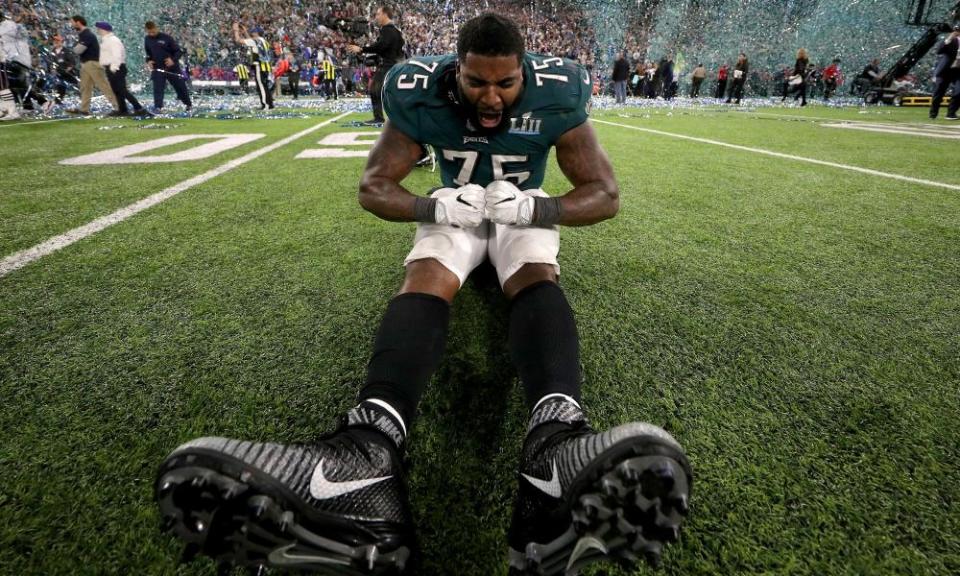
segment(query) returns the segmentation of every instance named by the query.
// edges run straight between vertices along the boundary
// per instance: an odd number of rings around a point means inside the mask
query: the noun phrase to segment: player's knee
[[[400,294],[411,293],[421,293],[433,295],[443,299],[448,302],[452,302],[460,286],[459,278],[436,259],[428,258],[414,261],[407,264],[404,282],[399,292]]]
[[[508,298],[512,299],[525,288],[534,284],[545,281],[557,282],[557,276],[555,267],[551,264],[539,263],[531,263],[524,265],[516,272],[507,279],[503,286],[503,291]]]

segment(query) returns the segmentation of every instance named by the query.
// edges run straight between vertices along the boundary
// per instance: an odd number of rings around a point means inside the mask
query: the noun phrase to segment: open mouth
[[[478,111],[478,117],[481,127],[486,128],[496,128],[500,123],[503,115],[503,111],[490,112]]]

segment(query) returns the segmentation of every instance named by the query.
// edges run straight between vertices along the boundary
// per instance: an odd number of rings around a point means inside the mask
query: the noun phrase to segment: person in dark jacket
[[[403,52],[404,40],[400,31],[392,22],[393,14],[393,9],[386,5],[382,5],[377,8],[375,15],[375,22],[380,28],[380,35],[374,44],[362,47],[355,45],[348,45],[347,50],[354,54],[365,54],[378,56],[379,61],[373,79],[370,95],[374,118],[366,124],[382,124],[384,121],[382,101],[381,102],[384,78],[391,67],[403,58]]]
[[[95,85],[106,96],[115,110],[119,110],[118,102],[109,83],[104,70],[99,61],[100,57],[100,47],[96,35],[87,27],[85,18],[79,15],[73,15],[70,20],[72,26],[78,33],[78,42],[72,49],[79,57],[81,63],[80,72],[80,85],[81,99],[79,107],[67,110],[68,113],[86,115],[90,114],[90,101]]]
[[[749,64],[748,59],[745,53],[740,53],[733,72],[733,82],[726,103],[730,103],[735,98],[737,106],[740,104],[743,96],[744,87],[749,69]]]
[[[935,87],[928,116],[932,119],[937,118],[942,101],[950,85],[954,84],[960,75],[960,71],[954,66],[958,55],[958,47],[960,47],[960,25],[949,34],[937,51],[937,59],[934,71]],[[955,101],[960,105],[960,96],[955,88],[948,110],[947,119],[956,119],[956,110]]]
[[[614,88],[616,103],[621,104],[625,103],[626,97],[626,87],[629,74],[629,64],[626,59],[625,53],[621,51],[617,54],[617,59],[614,63],[613,69],[612,80],[614,84]]]
[[[51,75],[54,79],[54,87],[57,95],[55,100],[57,104],[61,104],[66,94],[67,87],[72,86],[77,87],[79,80],[75,54],[71,51],[65,49],[63,37],[58,34],[53,37],[53,43],[54,47],[50,53],[50,71]]]
[[[788,84],[794,93],[794,101],[801,98],[801,106],[806,106],[806,101],[809,70],[809,58],[805,49],[801,47],[798,51],[792,74],[787,80]],[[786,99],[789,92],[785,90],[782,101]]]
[[[151,77],[153,84],[154,107],[158,112],[163,108],[166,83],[169,82],[173,87],[179,100],[185,105],[187,110],[192,109],[192,102],[185,82],[183,78],[180,62],[183,52],[181,48],[171,36],[160,31],[155,23],[148,20],[145,24],[146,35],[144,41],[146,56],[146,61],[151,70]]]
[[[850,94],[860,94],[879,80],[881,76],[878,59],[873,59],[870,63],[865,66],[863,70],[852,83],[851,87]]]
[[[668,100],[673,98],[675,94],[675,86],[674,63],[671,55],[664,59],[662,74],[662,85],[663,97]]]

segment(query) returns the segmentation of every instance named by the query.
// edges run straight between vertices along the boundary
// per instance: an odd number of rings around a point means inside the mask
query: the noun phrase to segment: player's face
[[[156,27],[152,29],[147,29],[146,31],[147,35],[151,37],[155,37],[158,35],[159,31]]]
[[[475,120],[480,128],[486,130],[494,130],[508,120],[507,114],[518,98],[523,88],[523,76],[521,63],[516,56],[484,56],[468,53],[464,61],[459,62],[458,75],[458,85],[465,104],[469,107]]]

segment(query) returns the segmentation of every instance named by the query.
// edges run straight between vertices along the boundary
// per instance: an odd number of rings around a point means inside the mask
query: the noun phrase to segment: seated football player
[[[489,258],[510,306],[508,345],[531,412],[518,468],[518,489],[508,540],[510,569],[521,574],[572,574],[593,561],[610,560],[630,565],[639,558],[658,563],[664,543],[676,540],[687,510],[693,475],[681,445],[666,430],[638,421],[596,433],[588,423],[582,407],[578,334],[573,313],[558,282],[559,226],[584,226],[614,217],[619,206],[617,181],[587,117],[592,85],[586,70],[569,60],[528,54],[519,28],[499,15],[484,14],[465,23],[459,33],[456,55],[412,59],[393,68],[385,79],[384,100],[388,118],[360,181],[359,204],[381,219],[419,222],[402,285],[383,316],[358,402],[338,429],[313,445],[288,445],[203,437],[178,447],[163,463],[154,489],[166,524],[195,550],[227,562],[353,574],[403,573],[415,540],[404,482],[403,453],[422,393],[441,360],[447,336],[451,302],[472,270]],[[437,149],[443,186],[428,197],[413,194],[400,184],[422,156],[421,143]],[[550,196],[541,189],[550,150],[555,145],[558,165],[573,187],[563,195]]]

